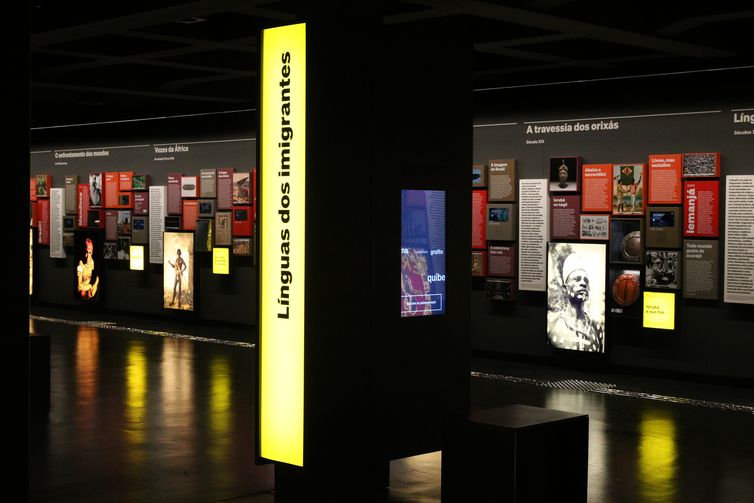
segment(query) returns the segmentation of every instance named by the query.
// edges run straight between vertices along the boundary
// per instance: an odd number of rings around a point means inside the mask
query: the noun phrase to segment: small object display
[[[646,246],[649,248],[680,248],[681,244],[681,208],[672,206],[661,207],[648,207],[646,217]]]
[[[482,251],[472,251],[471,257],[472,259],[472,276],[478,277],[481,276],[486,276],[486,252]]]
[[[488,278],[485,283],[485,294],[488,299],[495,301],[510,301],[515,300],[515,284],[513,280],[509,279]]]
[[[231,212],[217,212],[215,215],[215,244],[219,246],[231,246],[232,242],[232,219]]]
[[[117,241],[105,241],[103,244],[103,258],[106,260],[117,260],[118,256],[117,255]]]
[[[199,219],[196,221],[195,238],[195,252],[208,252],[212,251],[213,245],[213,227],[214,219]]]
[[[103,204],[103,173],[90,173],[89,178],[89,208],[101,208]]]
[[[74,216],[67,215],[63,217],[63,230],[66,231],[72,231],[76,229],[77,227],[77,218],[78,217]]]
[[[149,239],[148,225],[149,217],[143,216],[134,216],[133,219],[132,231],[131,235],[133,244],[147,244]]]
[[[683,178],[697,177],[712,178],[720,176],[720,153],[687,153],[683,155]]]
[[[181,179],[181,198],[194,198],[198,197],[199,191],[199,178],[196,176],[182,176]]]
[[[72,232],[64,232],[63,235],[63,246],[66,247],[70,248],[74,247],[75,244],[74,239],[74,233]]]
[[[549,192],[576,192],[580,190],[579,181],[579,177],[581,166],[581,158],[577,156],[575,157],[567,157],[563,156],[550,158],[550,177]]]
[[[49,198],[49,190],[52,184],[50,175],[42,174],[36,174],[35,177],[35,192],[37,198]]]
[[[251,201],[250,195],[251,193],[251,174],[247,172],[246,173],[242,172],[238,173],[234,172],[232,175],[233,185],[232,201],[234,205],[250,205]]]
[[[233,251],[233,255],[240,256],[252,256],[251,250],[252,251],[250,238],[233,238],[232,247]]]
[[[513,204],[487,204],[486,240],[512,241],[516,239],[515,214]]]
[[[640,271],[632,269],[611,269],[609,283],[611,295],[610,302],[610,314],[614,315],[635,316],[639,317],[639,306],[637,302],[641,294],[640,275]]]
[[[610,263],[617,263],[638,264],[642,262],[643,258],[642,228],[643,220],[639,219],[612,219],[610,223]]]
[[[487,175],[486,177],[487,167],[483,164],[472,164],[472,187],[485,187],[487,183]]]
[[[131,189],[133,191],[147,191],[149,186],[149,175],[143,174],[133,174],[131,181],[132,182]]]
[[[182,226],[182,217],[179,215],[169,215],[165,217],[165,222],[164,226],[165,230],[169,230],[174,231],[181,230]]]
[[[215,199],[198,199],[198,216],[201,218],[213,217],[215,214]]]

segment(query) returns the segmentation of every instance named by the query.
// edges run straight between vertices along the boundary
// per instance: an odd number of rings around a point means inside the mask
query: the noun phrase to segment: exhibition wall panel
[[[105,243],[105,262],[94,267],[107,267],[108,279],[99,308],[155,315],[190,316],[194,319],[256,325],[256,268],[253,253],[253,236],[243,236],[244,243],[227,243],[251,248],[251,255],[230,254],[230,275],[212,275],[211,251],[203,252],[196,247],[195,308],[193,313],[179,313],[163,309],[163,268],[149,252],[150,248],[161,248],[161,243],[149,240],[150,187],[168,186],[168,174],[181,174],[201,180],[200,170],[204,170],[205,181],[209,175],[206,170],[232,169],[237,175],[244,174],[249,190],[253,190],[253,171],[256,153],[256,140],[249,125],[253,124],[254,113],[244,112],[228,117],[204,117],[157,120],[33,131],[29,173],[51,175],[51,187],[65,187],[66,177],[77,176],[84,189],[89,188],[90,174],[101,173],[106,205],[108,189],[117,190],[119,198],[110,203],[129,203],[120,210],[106,209],[114,221],[122,221],[117,229],[108,229],[111,241]],[[74,251],[70,246],[65,246],[66,258],[51,258],[47,247],[41,246],[38,253],[39,282],[35,302],[74,306],[79,304],[72,294],[72,280],[75,276]],[[108,244],[124,258],[123,247],[132,240],[145,243],[145,271],[130,271],[128,260],[108,259]],[[117,189],[106,185],[108,173],[126,174],[114,178]],[[135,222],[132,233],[130,220],[141,214],[145,221]],[[214,214],[203,215],[199,211],[199,218],[209,218],[214,225]],[[89,202],[78,206],[78,212],[86,212]],[[146,175],[143,186],[139,175]],[[122,190],[130,183],[133,190]],[[169,194],[163,204],[167,210]],[[66,191],[67,199],[74,191]],[[198,199],[183,199],[194,203]],[[73,215],[78,227],[78,217]]]
[[[754,104],[740,83],[751,79],[751,70],[720,75],[693,75],[636,79],[613,82],[590,82],[526,88],[480,91],[475,94],[474,164],[489,164],[497,158],[515,158],[519,179],[551,179],[550,162],[554,158],[581,156],[583,164],[647,165],[652,154],[719,153],[718,172],[701,173],[690,155],[682,179],[696,178],[690,186],[699,185],[701,176],[719,181],[719,199],[724,201],[727,175],[754,175],[754,127],[751,117]],[[514,302],[496,302],[486,296],[484,278],[474,278],[472,297],[472,345],[474,349],[594,368],[626,367],[734,378],[754,379],[750,356],[754,350],[754,312],[749,304],[724,303],[722,295],[707,301],[687,298],[676,284],[675,330],[644,329],[641,318],[609,316],[606,325],[606,345],[604,355],[569,352],[550,347],[546,342],[548,309],[544,291],[519,291]],[[708,210],[719,227],[719,234],[702,237],[719,247],[718,259],[709,275],[719,292],[723,290],[725,208],[723,203]],[[631,220],[643,220],[641,205],[649,212],[646,200],[636,204],[636,216],[624,213]],[[684,208],[679,200],[675,209],[682,220]],[[721,79],[733,84],[722,93]],[[643,194],[652,189],[645,177]],[[634,269],[644,270],[643,257]]]

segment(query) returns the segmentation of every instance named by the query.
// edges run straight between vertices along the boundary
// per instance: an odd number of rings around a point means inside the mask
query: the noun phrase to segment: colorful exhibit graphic
[[[102,255],[103,245],[101,231],[91,230],[74,231],[74,261],[76,265],[75,272],[75,297],[85,303],[97,302],[101,298],[104,285],[104,263]]]
[[[165,232],[163,241],[164,245],[163,252],[164,261],[163,268],[163,308],[172,309],[194,311],[194,232]]]
[[[401,212],[402,216],[401,235],[401,316],[406,317],[445,314],[445,192],[428,190],[401,190]]]
[[[644,175],[644,164],[615,164],[613,167],[613,215],[644,215],[644,188],[645,184]]]
[[[606,246],[602,244],[570,243],[548,243],[548,254],[547,333],[550,346],[563,349],[603,353],[605,349],[605,262]]]

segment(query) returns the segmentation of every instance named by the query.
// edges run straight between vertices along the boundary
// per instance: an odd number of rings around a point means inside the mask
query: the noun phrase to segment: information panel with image
[[[407,317],[445,314],[445,232],[445,191],[423,190],[401,190],[401,317]]]

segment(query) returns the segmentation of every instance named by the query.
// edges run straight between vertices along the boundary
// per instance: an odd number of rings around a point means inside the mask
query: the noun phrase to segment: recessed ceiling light
[[[207,20],[205,18],[191,17],[189,18],[182,19],[178,20],[173,21],[181,24],[192,24],[204,22]]]

